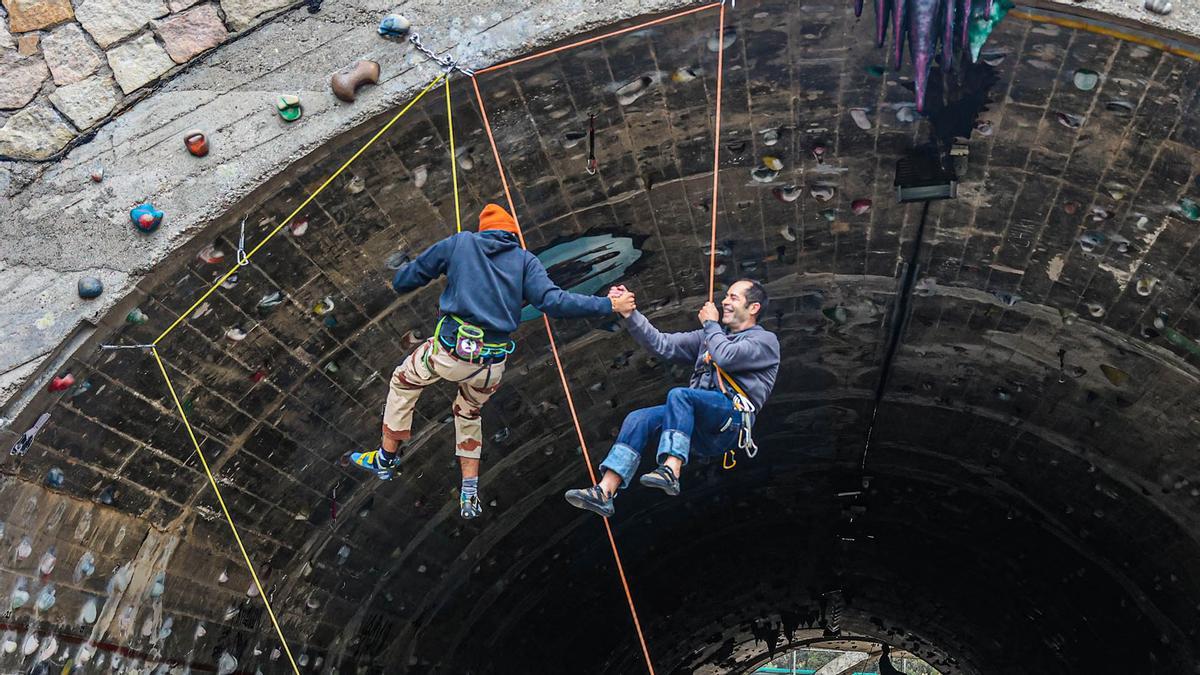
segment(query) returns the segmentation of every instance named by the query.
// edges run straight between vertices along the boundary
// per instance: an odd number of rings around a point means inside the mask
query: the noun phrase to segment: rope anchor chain
[[[413,46],[416,49],[431,60],[439,64],[447,74],[456,70],[465,75],[471,77],[475,75],[474,71],[459,64],[457,60],[448,55],[444,56],[439,56],[431,49],[425,46],[418,33],[412,32],[409,36],[409,41]]]

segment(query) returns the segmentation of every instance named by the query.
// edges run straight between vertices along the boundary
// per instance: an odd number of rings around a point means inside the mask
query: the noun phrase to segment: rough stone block
[[[115,90],[112,77],[97,75],[76,83],[59,87],[48,97],[54,106],[81,130],[89,128],[109,114],[120,100],[120,96]]]
[[[156,79],[175,65],[169,56],[155,41],[151,34],[145,33],[135,39],[120,45],[106,52],[107,59],[122,90],[127,94]]]
[[[3,4],[9,15],[9,28],[12,32],[19,33],[45,28],[72,19],[74,15],[70,0],[4,0]]]
[[[0,19],[0,49],[15,49],[16,43],[8,29],[6,21]]]
[[[168,10],[163,0],[83,0],[76,9],[76,16],[79,21],[100,46],[106,49],[116,42],[138,32],[152,20],[166,15]]]
[[[0,131],[0,154],[25,159],[43,159],[49,157],[62,148],[76,136],[75,131],[49,106],[35,105],[26,108],[12,115]]]
[[[241,31],[253,26],[265,19],[267,14],[285,8],[294,4],[294,0],[222,0],[221,7],[231,28],[237,31]]]
[[[68,24],[57,29],[46,36],[42,45],[43,53],[56,84],[65,85],[81,81],[96,72],[103,62],[102,54],[91,42],[77,24]]]
[[[12,50],[4,50],[0,55],[0,90],[0,109],[14,109],[23,107],[31,101],[49,75],[49,71],[44,60],[39,57],[25,57]]]
[[[31,56],[37,53],[40,40],[40,35],[36,33],[30,33],[19,36],[17,40],[17,47],[18,53],[24,56]]]
[[[164,20],[155,22],[155,27],[165,46],[167,52],[176,63],[184,63],[199,54],[222,43],[228,38],[228,33],[218,14],[215,5],[203,5],[176,15],[171,16]]]

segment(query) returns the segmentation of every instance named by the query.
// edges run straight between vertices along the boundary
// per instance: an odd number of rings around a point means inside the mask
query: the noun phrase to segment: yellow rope
[[[451,95],[449,78],[445,78],[445,94],[447,114],[447,119],[451,161],[455,213],[456,221],[456,232],[461,232],[462,228],[459,198],[459,191],[457,175],[457,161],[455,149],[453,122],[452,116]]]
[[[210,485],[213,489],[223,513],[257,589],[294,672],[299,675],[299,671],[291,651],[254,568],[209,466],[196,438],[195,434],[161,359],[156,349],[152,348],[150,351],[154,357],[199,458]]]
[[[1143,35],[1101,25],[1088,21],[1056,16],[1050,16],[1014,9],[1009,12],[1012,16],[1030,21],[1054,24],[1059,26],[1098,34],[1142,45],[1193,60],[1200,61],[1200,52],[1192,51],[1182,47],[1177,47],[1165,41]]]
[[[150,344],[157,345],[181,323],[223,283],[245,263],[263,246],[269,241],[288,223],[317,196],[379,138],[386,132],[415,104],[429,91],[447,76],[443,72],[428,85],[342,165],[316,190],[289,215],[284,219],[261,241],[245,255],[244,262],[238,262],[222,276],[166,329]]]

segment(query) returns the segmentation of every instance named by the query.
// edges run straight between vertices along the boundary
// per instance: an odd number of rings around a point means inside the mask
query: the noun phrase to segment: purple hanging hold
[[[948,71],[953,67],[953,55],[955,50],[954,37],[954,32],[957,0],[945,0],[943,7],[944,30],[942,39],[941,52],[943,68]]]
[[[855,14],[856,18],[861,17],[862,12],[863,10],[864,0],[855,0]]]
[[[909,45],[914,64],[914,78],[916,89],[917,112],[923,112],[925,96],[932,63],[936,33],[934,29],[939,0],[912,0],[914,4],[914,13],[908,20]]]
[[[886,32],[889,17],[892,9],[891,0],[875,0],[876,34],[876,46],[882,48],[885,42]]]
[[[902,64],[903,46],[907,23],[907,0],[898,0],[895,5],[892,16],[893,40],[893,69],[899,71]]]
[[[973,12],[973,0],[958,0],[961,2],[960,11],[962,18],[960,41],[960,45],[965,49],[969,46],[969,30]]]

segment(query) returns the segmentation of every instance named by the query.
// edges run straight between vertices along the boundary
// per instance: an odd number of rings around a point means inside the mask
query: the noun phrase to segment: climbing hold
[[[1106,236],[1100,232],[1088,231],[1079,237],[1078,241],[1083,251],[1091,253],[1095,248],[1104,244],[1106,240]]]
[[[671,79],[672,81],[678,83],[685,83],[694,80],[698,77],[696,70],[690,67],[681,67],[672,72]]]
[[[1145,0],[1144,7],[1147,10],[1155,14],[1164,15],[1170,14],[1173,9],[1173,5],[1171,0]]]
[[[253,372],[249,378],[252,382],[257,383],[262,381],[267,376],[267,372],[264,368],[260,368]]]
[[[51,488],[59,488],[63,485],[65,478],[63,471],[59,468],[53,466],[47,473],[45,480],[45,485]]]
[[[993,392],[997,399],[1004,402],[1011,401],[1012,399],[1012,394],[1007,390],[1001,387],[996,387]]]
[[[835,191],[834,187],[827,185],[815,185],[810,188],[810,195],[815,199],[821,202],[828,202],[834,197]]]
[[[239,280],[238,274],[234,273],[225,278],[225,279],[220,285],[220,287],[227,290],[232,289],[236,286]]]
[[[219,575],[217,580],[219,584],[223,584],[227,582],[229,578],[227,570],[223,570]]]
[[[886,73],[886,69],[884,66],[877,64],[871,64],[864,67],[864,71],[869,75],[876,77],[882,77]]]
[[[1056,112],[1055,115],[1059,123],[1071,129],[1079,129],[1082,125],[1084,121],[1083,117],[1078,115],[1061,112]]]
[[[35,634],[31,633],[26,636],[26,637],[22,644],[22,654],[25,656],[29,656],[38,650],[40,643],[39,639]]]
[[[400,14],[389,14],[382,19],[378,27],[378,31],[379,35],[389,38],[401,38],[406,36],[409,32],[411,28],[411,24],[409,20]]]
[[[264,316],[268,314],[276,307],[283,303],[284,297],[281,291],[274,291],[264,295],[256,305],[256,309],[260,316]]]
[[[992,295],[1003,304],[1007,306],[1013,306],[1022,300],[1022,296],[1016,294],[999,291],[991,291]]]
[[[846,323],[848,319],[848,313],[844,306],[838,305],[831,308],[826,308],[821,310],[823,315],[832,322],[838,325],[842,325]]]
[[[223,651],[218,661],[218,675],[231,675],[236,671],[238,664],[238,660],[227,651]]]
[[[257,586],[253,583],[251,583],[245,592],[245,595],[250,598],[256,597],[259,595]]]
[[[49,392],[57,392],[66,390],[75,384],[75,380],[74,375],[68,372],[61,376],[53,378],[49,386]]]
[[[188,131],[184,135],[184,140],[185,146],[191,155],[198,157],[203,157],[207,155],[209,151],[209,147],[207,138],[203,131],[198,129],[193,129]]]
[[[133,325],[142,325],[148,321],[148,316],[139,308],[135,308],[129,312],[126,317],[126,322]]]
[[[1106,364],[1101,364],[1100,369],[1108,380],[1115,386],[1120,386],[1126,382],[1130,377],[1128,373],[1116,367]]]
[[[116,488],[112,485],[108,485],[103,488],[97,497],[97,501],[105,505],[112,505],[116,502],[117,493]]]
[[[42,589],[38,596],[35,606],[38,611],[46,611],[53,607],[56,601],[56,591],[53,584],[46,584]]]
[[[98,608],[95,598],[89,598],[84,604],[80,611],[77,622],[84,624],[91,624],[95,622],[98,614]]]
[[[790,203],[796,201],[800,196],[802,192],[796,185],[788,185],[777,187],[772,190],[773,195],[781,202]]]
[[[999,66],[1006,59],[1007,53],[998,51],[982,52],[979,60],[988,65],[994,67]]]
[[[471,170],[474,166],[474,146],[462,146],[455,149],[455,153],[459,168],[466,170]]]
[[[312,311],[315,315],[320,316],[324,315],[332,311],[336,306],[334,301],[331,296],[327,295],[322,300],[317,302],[313,307]]]
[[[1200,220],[1200,204],[1193,200],[1185,197],[1180,200],[1176,208],[1177,211],[1186,218],[1193,221]]]
[[[103,291],[103,284],[99,278],[90,276],[79,278],[77,285],[77,291],[80,298],[85,299],[93,299],[101,295]]]
[[[789,242],[796,242],[796,235],[794,230],[789,226],[785,226],[778,231],[784,239]],[[780,253],[780,257],[783,257],[783,253],[787,251],[781,246],[780,248],[784,251]]]
[[[1105,308],[1098,303],[1090,302],[1086,304],[1086,308],[1090,316],[1094,318],[1100,318],[1104,316],[1106,312]]]
[[[1095,71],[1088,69],[1079,69],[1074,72],[1073,80],[1075,87],[1083,91],[1090,91],[1095,88],[1099,81],[1099,74]]]
[[[832,223],[836,220],[836,216],[837,212],[836,209],[826,209],[820,212],[820,214],[826,221]]]
[[[1093,221],[1098,222],[1111,218],[1113,214],[1108,210],[1100,206],[1092,206],[1090,210],[1091,216]]]
[[[1145,277],[1138,280],[1136,288],[1137,293],[1142,296],[1149,296],[1159,281],[1153,277]]]
[[[225,337],[231,341],[235,342],[239,342],[243,340],[247,337],[248,333],[239,326],[235,326],[225,331]]]
[[[225,256],[225,252],[218,248],[215,243],[202,249],[198,254],[198,258],[203,262],[207,264],[216,264],[221,262]]]
[[[9,630],[4,633],[2,640],[0,638],[0,652],[7,654],[11,654],[15,652],[18,646],[15,631]]]
[[[915,121],[916,117],[916,111],[915,106],[909,105],[901,105],[896,110],[896,117],[898,122],[905,123],[911,123]]]
[[[1080,202],[1073,200],[1069,200],[1063,203],[1063,210],[1069,215],[1074,215],[1082,208],[1082,204]]]
[[[778,176],[778,171],[771,170],[767,167],[757,167],[751,171],[751,177],[755,182],[764,183],[772,183]]]
[[[1106,102],[1105,107],[1107,111],[1112,112],[1121,116],[1128,116],[1132,115],[1136,108],[1135,104],[1127,100],[1121,99],[1115,99]]]
[[[331,87],[334,94],[337,98],[345,102],[354,102],[359,88],[366,84],[377,84],[379,80],[380,70],[379,64],[373,61],[361,60],[355,62],[332,76],[331,81]]]
[[[779,140],[779,129],[775,128],[767,129],[760,132],[763,138],[763,144],[768,147],[776,145]]]
[[[97,183],[103,181],[104,171],[103,165],[97,163],[93,168],[89,176],[92,181]]]
[[[338,565],[343,565],[347,561],[351,551],[348,545],[343,544],[338,550],[336,555],[337,559]]]
[[[852,119],[859,128],[863,130],[869,130],[872,128],[872,124],[867,115],[867,110],[864,108],[859,108],[851,108],[849,112]]]
[[[414,186],[419,189],[423,187],[426,183],[428,178],[428,169],[426,165],[422,165],[415,168],[412,172]]]
[[[851,207],[852,212],[856,215],[864,215],[870,211],[872,206],[872,200],[864,198],[853,200]]]
[[[783,163],[779,158],[768,155],[762,158],[762,165],[766,168],[776,172],[781,171],[784,167]]]
[[[973,129],[982,136],[987,137],[991,136],[994,132],[994,128],[992,122],[987,120],[978,120],[974,125]]]
[[[208,633],[203,623],[198,623],[195,629],[194,634],[194,640],[198,640],[204,637]]]
[[[649,75],[644,75],[622,86],[615,91],[620,105],[629,105],[641,97],[654,82],[654,78]]]
[[[282,119],[289,122],[294,121],[300,118],[303,113],[300,98],[295,95],[284,94],[279,96],[275,103],[278,113]]]
[[[1118,252],[1121,253],[1125,253],[1129,250],[1131,242],[1121,235],[1112,235],[1109,240],[1115,245]]]
[[[301,218],[291,222],[287,227],[289,234],[295,237],[299,237],[305,234],[308,228],[309,223],[307,218]]]
[[[19,577],[10,595],[10,609],[15,610],[24,606],[30,600],[30,595],[27,589],[27,583],[24,577]]]
[[[163,212],[155,208],[149,201],[134,207],[130,212],[130,217],[133,224],[138,230],[144,233],[152,233],[157,230],[161,224],[163,217]]]
[[[707,41],[707,49],[714,53],[727,49],[736,42],[737,38],[736,30],[731,26],[724,27],[723,45],[722,46],[720,31],[713,31]]]
[[[161,597],[165,591],[165,572],[160,571],[157,574],[151,586],[147,591],[148,597],[153,598]]]
[[[407,253],[402,250],[398,250],[391,253],[385,261],[385,268],[392,270],[398,270],[409,262],[410,258]]]
[[[826,151],[826,147],[822,144],[817,144],[812,147],[811,153],[814,159],[820,164],[824,162]]]
[[[76,584],[86,578],[90,577],[95,571],[95,564],[94,555],[89,551],[83,554],[80,559],[75,568],[73,578]]]

